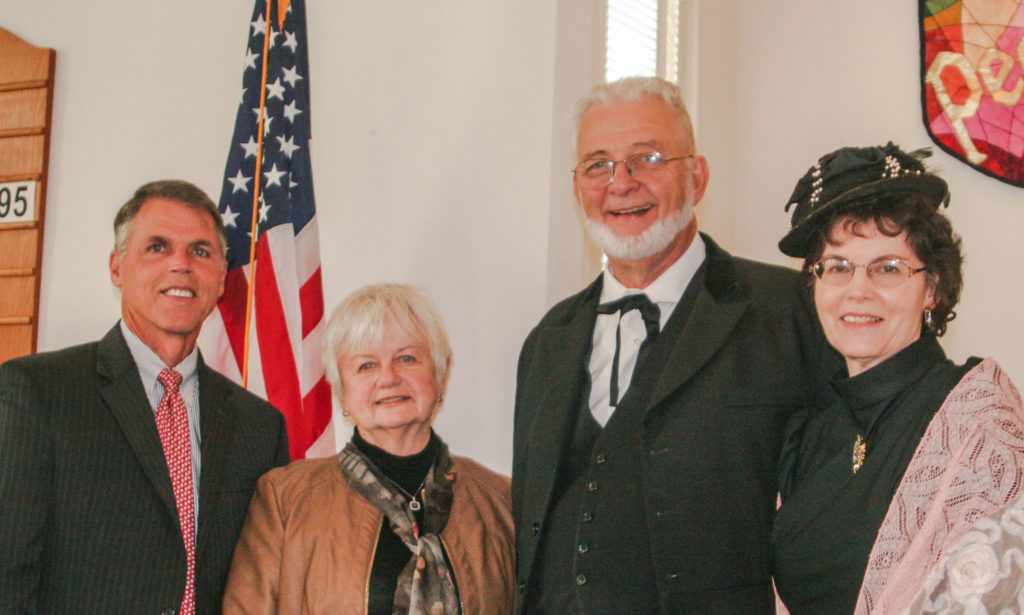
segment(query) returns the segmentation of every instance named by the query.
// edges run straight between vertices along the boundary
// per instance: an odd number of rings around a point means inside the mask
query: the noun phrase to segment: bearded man
[[[606,253],[609,266],[588,288],[554,306],[528,336],[520,355],[515,409],[513,499],[517,536],[518,612],[536,615],[654,613],[773,614],[773,593],[766,558],[776,497],[776,464],[784,427],[792,412],[821,405],[828,397],[823,375],[838,361],[826,344],[812,310],[808,288],[792,270],[733,257],[698,230],[694,212],[708,185],[709,163],[696,150],[691,122],[676,85],[657,78],[629,78],[594,88],[578,105],[574,189],[589,235]]]

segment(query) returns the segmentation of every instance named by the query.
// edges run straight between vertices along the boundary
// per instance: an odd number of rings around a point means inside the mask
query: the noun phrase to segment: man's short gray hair
[[[150,182],[139,187],[131,198],[120,208],[115,217],[113,226],[115,235],[115,252],[123,255],[134,219],[144,204],[151,198],[161,198],[178,202],[197,210],[204,211],[210,215],[214,223],[220,245],[220,253],[222,258],[226,256],[227,244],[223,222],[217,206],[205,192],[193,184],[183,180],[170,179]]]
[[[443,386],[447,376],[448,365],[452,354],[449,341],[439,314],[426,292],[409,285],[399,284],[378,284],[363,287],[353,292],[336,307],[326,326],[322,344],[322,360],[326,377],[338,401],[343,404],[343,390],[338,363],[339,359],[347,353],[382,343],[385,327],[390,324],[424,343],[428,347],[434,366],[434,376],[436,384]]]
[[[676,84],[658,77],[640,76],[622,78],[616,81],[596,86],[577,102],[574,118],[573,143],[576,143],[583,117],[594,105],[616,102],[634,101],[652,97],[663,101],[676,113],[684,140],[689,147],[695,147],[694,134],[691,119],[683,101],[680,89]]]

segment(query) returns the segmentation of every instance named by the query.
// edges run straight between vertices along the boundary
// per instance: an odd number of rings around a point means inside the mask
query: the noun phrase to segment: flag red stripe
[[[306,437],[311,445],[317,439],[327,426],[331,417],[331,393],[329,385],[324,377],[320,379],[303,399],[304,412],[306,419]]]
[[[264,234],[257,243],[257,259],[254,307],[256,318],[256,331],[262,359],[262,368],[268,401],[285,415],[288,428],[290,453],[293,459],[301,458],[312,443],[305,435],[301,394],[298,373],[284,313],[268,238]]]
[[[322,320],[324,312],[321,271],[319,266],[306,282],[302,284],[299,293],[299,298],[302,310],[302,337],[305,338]]]
[[[240,372],[243,361],[245,326],[245,310],[239,310],[238,306],[244,305],[248,292],[246,275],[243,268],[236,268],[227,272],[225,280],[225,292],[219,301],[218,305],[231,348],[237,365]]]

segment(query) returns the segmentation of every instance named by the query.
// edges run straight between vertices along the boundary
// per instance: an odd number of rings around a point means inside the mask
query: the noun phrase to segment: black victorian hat
[[[856,204],[866,198],[889,194],[919,194],[938,209],[939,204],[948,205],[949,199],[948,186],[942,178],[928,172],[920,160],[932,154],[929,149],[920,149],[908,154],[890,141],[886,146],[864,147],[860,148],[844,147],[823,156],[799,181],[785,208],[787,212],[794,206],[791,229],[779,243],[779,248],[787,256],[806,258],[811,239],[831,214],[854,208]]]

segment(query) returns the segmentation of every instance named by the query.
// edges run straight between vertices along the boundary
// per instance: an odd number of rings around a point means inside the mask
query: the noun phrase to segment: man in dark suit
[[[708,162],[696,152],[691,124],[676,86],[655,78],[633,78],[595,88],[578,106],[574,188],[589,234],[608,256],[608,269],[588,288],[553,307],[526,339],[520,356],[516,398],[512,487],[517,536],[519,612],[534,615],[662,613],[666,614],[773,614],[773,595],[766,557],[776,496],[776,462],[786,421],[794,410],[820,404],[821,375],[835,362],[812,312],[807,288],[793,271],[733,257],[698,231],[693,211],[708,184]]]
[[[196,186],[172,179],[143,185],[118,213],[114,223],[116,240],[109,264],[112,282],[121,289],[122,320],[98,342],[11,360],[0,368],[0,614],[218,613],[231,557],[258,476],[289,460],[284,418],[277,410],[205,366],[195,344],[202,323],[222,294],[226,267],[223,225],[215,204]]]

